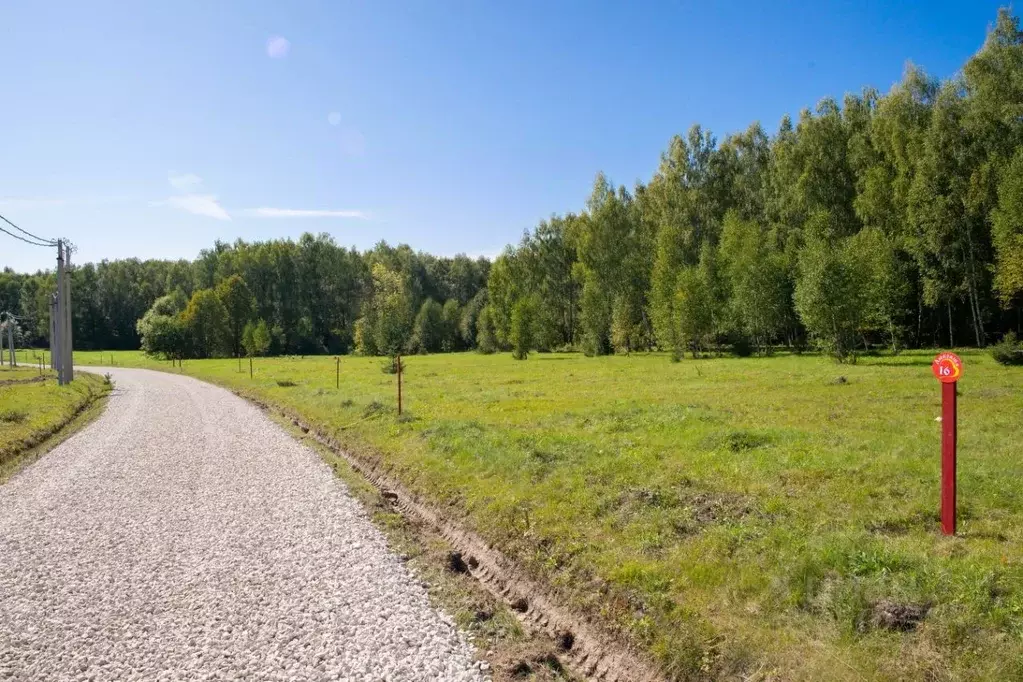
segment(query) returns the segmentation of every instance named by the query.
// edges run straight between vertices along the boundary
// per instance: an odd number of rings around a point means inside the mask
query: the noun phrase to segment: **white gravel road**
[[[103,416],[0,488],[0,680],[484,680],[472,648],[447,617],[430,606],[424,588],[391,551],[359,505],[314,452],[298,443],[257,409],[228,392],[190,378],[143,370],[111,369],[117,387]]]

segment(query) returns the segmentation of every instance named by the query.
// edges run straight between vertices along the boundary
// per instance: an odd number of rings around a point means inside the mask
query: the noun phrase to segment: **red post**
[[[963,372],[963,363],[955,353],[944,352],[937,355],[932,364],[932,372],[942,385],[942,417],[941,510],[941,524],[943,535],[955,535],[956,531],[957,421],[957,383]]]
[[[402,412],[402,368],[401,357],[399,353],[396,358],[397,366],[397,375],[398,397],[398,415],[400,416]]]
[[[955,535],[956,531],[957,437],[957,382],[942,383],[942,470],[941,493],[941,523],[943,535]]]

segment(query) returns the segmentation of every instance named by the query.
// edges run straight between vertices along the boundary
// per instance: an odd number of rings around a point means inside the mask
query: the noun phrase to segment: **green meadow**
[[[672,679],[820,680],[1023,679],[1023,368],[1002,368],[982,352],[964,350],[965,374],[959,385],[959,537],[947,538],[939,532],[940,394],[927,351],[861,358],[857,365],[839,365],[815,355],[690,360],[674,363],[658,354],[590,358],[572,354],[533,354],[523,362],[504,355],[450,354],[405,357],[404,415],[396,414],[396,378],[379,358],[341,357],[338,389],[333,357],[256,358],[251,380],[246,361],[186,360],[181,370],[136,353],[76,353],[76,362],[180,371],[288,409],[364,458],[377,460],[405,485],[479,534],[557,590],[565,601],[650,653]]]

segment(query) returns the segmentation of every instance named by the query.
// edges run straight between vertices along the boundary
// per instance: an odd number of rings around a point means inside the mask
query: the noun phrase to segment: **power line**
[[[34,241],[13,233],[0,226],[0,230],[7,234],[27,243],[39,246],[56,246],[56,241],[39,237],[21,228],[0,214],[0,218],[9,225],[20,232],[29,237]]]
[[[19,235],[0,227],[0,232],[3,232],[13,237],[31,245],[47,247],[51,247],[54,245],[48,243],[42,242],[38,242],[27,239]]]

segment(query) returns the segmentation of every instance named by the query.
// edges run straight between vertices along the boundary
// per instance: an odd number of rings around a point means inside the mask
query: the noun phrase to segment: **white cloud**
[[[261,207],[246,210],[244,214],[256,217],[271,218],[333,218],[368,219],[369,217],[365,212],[357,210],[331,210],[309,209],[293,209],[281,208]]]
[[[281,36],[273,36],[267,41],[266,50],[268,56],[275,59],[281,59],[286,57],[290,50],[290,42],[285,38]]]
[[[192,173],[178,174],[172,171],[168,175],[169,182],[173,188],[181,191],[192,192],[198,189],[202,183],[202,179],[198,176]]]
[[[152,206],[167,206],[190,213],[227,221],[231,220],[229,213],[220,205],[216,197],[211,195],[187,194],[179,196],[174,196],[162,201],[152,202]]]
[[[341,116],[340,112],[331,112],[328,116],[328,121],[330,125],[334,126],[338,126],[341,121]]]

